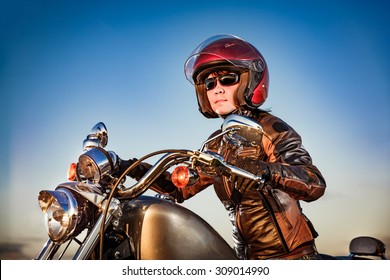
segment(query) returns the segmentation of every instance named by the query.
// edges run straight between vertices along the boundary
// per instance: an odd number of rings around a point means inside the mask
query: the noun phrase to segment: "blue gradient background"
[[[270,73],[270,87],[269,98],[262,108],[268,109],[294,127],[302,135],[304,145],[327,180],[328,188],[325,195],[314,203],[302,203],[304,211],[320,233],[317,243],[320,252],[331,254],[347,254],[349,241],[355,236],[369,235],[382,239],[390,248],[390,207],[388,201],[390,194],[389,31],[388,8],[384,1],[245,1],[203,2],[165,1],[161,3],[142,1],[137,4],[130,1],[0,1],[0,142],[0,244],[1,259],[30,259],[35,257],[47,236],[37,201],[37,194],[42,189],[51,189],[66,179],[67,165],[77,159],[82,150],[82,141],[96,121],[104,121],[109,131],[109,149],[115,151],[123,158],[138,157],[158,149],[173,148],[197,149],[220,124],[221,120],[207,120],[198,112],[193,86],[184,78],[183,67],[184,61],[196,46],[211,35],[229,33],[242,37],[257,47],[266,58]],[[230,243],[230,227],[227,215],[210,187],[184,204],[206,219]]]

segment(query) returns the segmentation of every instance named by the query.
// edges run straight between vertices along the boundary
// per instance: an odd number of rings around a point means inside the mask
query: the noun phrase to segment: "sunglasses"
[[[216,77],[212,77],[205,79],[204,84],[207,91],[211,90],[215,88],[217,84],[217,80],[219,80],[220,84],[223,86],[231,86],[239,82],[240,78],[240,75],[236,73],[226,73],[228,74],[223,74]]]

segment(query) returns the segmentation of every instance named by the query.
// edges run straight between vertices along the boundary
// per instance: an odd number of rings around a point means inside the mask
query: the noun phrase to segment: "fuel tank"
[[[187,260],[209,260],[216,259],[220,260],[231,259],[237,259],[233,249],[229,245],[209,224],[196,214],[180,205],[174,203],[167,200],[149,196],[141,196],[134,200],[122,202],[123,208],[123,214],[120,222],[122,227],[125,228],[128,235],[134,251],[136,259],[147,260],[172,260],[176,259]]]

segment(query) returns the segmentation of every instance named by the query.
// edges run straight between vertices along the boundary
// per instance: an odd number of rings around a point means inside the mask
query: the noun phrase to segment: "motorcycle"
[[[101,122],[96,124],[83,142],[83,152],[76,163],[71,164],[68,173],[69,181],[58,185],[54,190],[41,190],[38,196],[39,207],[45,216],[45,224],[49,238],[35,259],[46,260],[70,258],[76,260],[82,259],[145,260],[205,260],[238,260],[233,249],[219,234],[216,230],[197,214],[176,203],[172,197],[162,194],[151,196],[144,194],[162,174],[170,169],[174,169],[172,173],[172,182],[179,188],[184,188],[199,180],[199,174],[214,175],[219,174],[240,176],[254,181],[261,185],[264,181],[261,176],[255,175],[228,163],[219,155],[207,150],[207,143],[220,136],[226,137],[232,144],[249,145],[259,145],[262,133],[262,129],[260,125],[247,117],[232,115],[224,120],[219,134],[205,141],[199,150],[172,149],[156,151],[146,155],[137,160],[122,173],[118,173],[121,159],[116,153],[105,149],[108,142],[108,134],[106,126]],[[380,241],[371,237],[360,237],[351,242],[351,250],[350,259],[368,256],[378,256],[385,260],[385,245]],[[162,155],[145,175],[130,186],[125,186],[126,175],[144,161],[158,155]],[[343,259],[338,258],[323,254],[324,259]]]

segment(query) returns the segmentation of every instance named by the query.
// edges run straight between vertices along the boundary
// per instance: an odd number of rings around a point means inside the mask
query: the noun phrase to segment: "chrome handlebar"
[[[189,162],[192,166],[202,167],[212,168],[216,172],[219,174],[234,175],[252,180],[259,184],[263,183],[265,179],[260,175],[255,175],[245,170],[225,162],[222,156],[210,151],[203,152],[199,151],[179,150],[176,152],[168,153],[159,159],[155,165],[151,167],[145,175],[136,183],[130,187],[124,188],[118,190],[118,196],[125,198],[133,198],[139,196],[149,188],[160,175],[174,165],[184,162]],[[207,174],[207,171],[203,172]]]

